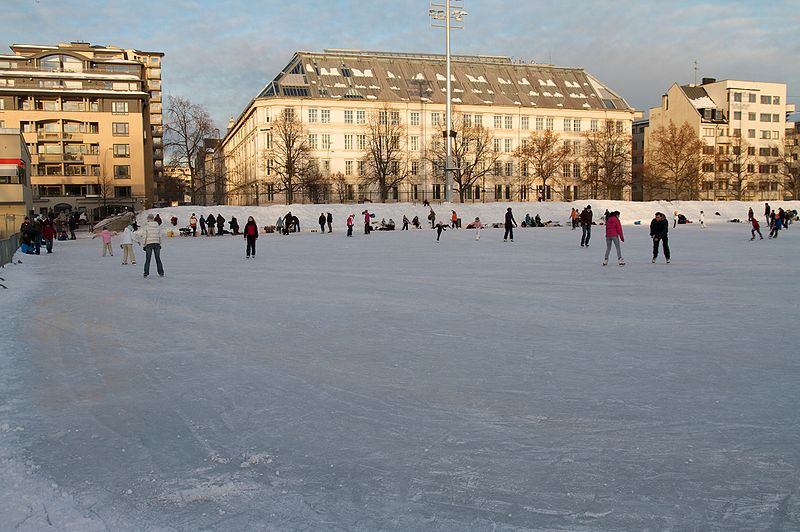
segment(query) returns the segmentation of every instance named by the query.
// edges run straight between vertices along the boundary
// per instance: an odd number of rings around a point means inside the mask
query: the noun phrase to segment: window
[[[356,123],[362,125],[366,123],[366,114],[365,110],[356,110]]]
[[[417,160],[413,160],[412,162],[411,160],[411,167],[410,171],[411,175],[417,176],[419,172],[419,163]]]
[[[779,96],[774,96],[772,101],[773,105],[780,105],[780,101],[781,101]]]
[[[477,113],[474,117],[474,125],[477,127],[482,127],[483,125],[482,119],[482,115],[478,114]]]
[[[756,103],[756,95],[757,94],[751,93],[749,94],[748,95],[748,102],[751,103]]]
[[[624,122],[620,120],[616,122],[616,132],[619,133],[623,133],[624,131]]]
[[[392,126],[393,125],[399,125],[400,123],[400,113],[397,111],[391,111],[390,118]]]
[[[741,129],[739,128],[734,128],[733,131],[733,137],[739,138],[740,136],[741,138]]]
[[[513,139],[504,139],[504,152],[509,153],[513,151]]]
[[[434,113],[431,113],[431,125],[436,126],[440,126],[441,122],[440,113],[436,112],[432,112]]]
[[[748,129],[748,138],[756,138],[756,130],[754,129]]]
[[[126,158],[130,157],[130,144],[113,144],[113,156],[116,158]]]
[[[581,178],[581,168],[580,164],[574,162],[573,167],[573,176],[576,180]]]
[[[768,113],[761,113],[760,116],[760,121],[763,122],[771,122],[771,117],[772,115]]]
[[[131,177],[130,170],[130,165],[114,165],[114,179],[128,179]]]
[[[354,135],[350,134],[345,134],[344,137],[344,149],[347,150],[352,150],[354,145]]]
[[[112,114],[128,114],[128,102],[112,102]]]
[[[741,120],[742,118],[742,112],[740,111],[735,111],[734,114],[734,120]]]
[[[742,93],[740,92],[733,92],[734,102],[741,102],[742,100]]]
[[[572,143],[572,153],[576,154],[580,154],[581,150],[581,141],[579,140],[574,140]]]
[[[597,119],[592,119],[590,122],[590,130],[591,132],[595,132],[599,131],[599,120]]]
[[[760,98],[760,103],[763,104],[770,104],[772,103],[772,99],[771,96],[762,95]]]
[[[753,121],[755,121],[757,116],[755,112],[749,112],[748,115],[748,120]]]
[[[345,175],[349,176],[353,175],[354,161],[352,160],[346,160],[345,163]]]
[[[313,108],[309,108],[311,109],[308,109],[308,122],[311,123],[316,123],[318,120],[318,110]]]
[[[753,156],[755,155],[755,147],[751,146],[749,146],[747,152],[748,150],[748,155]]]
[[[772,121],[775,122],[780,122],[780,115],[778,114],[773,114],[772,117]]]
[[[770,131],[766,131],[762,130],[761,133],[761,139],[769,139],[771,138],[771,134]]]
[[[114,186],[114,196],[118,198],[131,198],[131,186]]]
[[[442,198],[442,185],[440,184],[434,184],[433,187],[433,198],[438,200]]]
[[[501,143],[500,139],[494,138],[493,141],[493,148],[495,152],[499,152],[501,147]]]
[[[286,107],[288,108],[284,108],[283,112],[284,118],[287,121],[293,121],[294,119],[294,108],[290,107]]]
[[[495,129],[499,129],[502,128],[502,116],[500,115],[494,115],[494,120],[493,124]]]
[[[318,135],[316,134],[309,134],[308,136],[308,140],[309,148],[312,149],[318,149]]]
[[[323,150],[327,150],[331,149],[331,135],[329,134],[322,134],[321,137],[321,147]]]
[[[129,123],[118,123],[114,122],[116,123],[112,123],[112,132],[113,136],[129,136]]]
[[[506,115],[504,118],[504,128],[507,129],[513,129],[513,117],[510,115]]]
[[[554,129],[554,118],[552,118],[548,117],[546,120],[546,129],[550,131],[553,131]]]
[[[353,124],[353,110],[345,110],[344,113],[344,123],[347,124]]]
[[[713,137],[715,136],[714,129],[712,128],[703,128],[703,136],[706,137]]]
[[[502,174],[502,167],[500,162],[495,162],[493,168],[493,175],[497,176],[501,176]]]
[[[703,163],[702,167],[702,171],[705,172],[714,172],[714,164],[712,163]]]
[[[513,162],[507,162],[504,164],[505,170],[504,176],[512,176],[513,174]]]
[[[522,162],[520,172],[523,177],[528,177],[529,175],[529,164],[526,162]]]
[[[320,122],[323,123],[330,123],[330,109],[322,109],[320,113]]]
[[[419,126],[420,118],[420,113],[418,112],[411,112],[410,115],[410,125],[415,126]]]
[[[580,119],[573,119],[573,131],[576,132],[581,132],[582,125]]]
[[[410,150],[413,151],[417,151],[419,148],[419,137],[417,136],[411,136],[410,139]]]
[[[779,148],[775,147],[774,147],[772,148],[771,149],[771,154],[773,157],[777,157],[780,155],[780,151]]]
[[[565,118],[563,121],[563,125],[564,129],[562,129],[566,132],[568,132],[572,131],[572,120],[569,118]]]
[[[544,129],[544,119],[541,117],[536,117],[535,120],[535,130],[540,131]]]
[[[366,149],[366,135],[364,134],[360,134],[356,136],[356,143],[357,149],[362,151]]]
[[[329,160],[323,160],[322,163],[322,169],[325,174],[329,174],[330,172],[331,165],[331,161]]]
[[[522,116],[520,119],[520,128],[525,130],[529,129],[529,117],[527,116]]]
[[[765,148],[763,147],[759,149],[759,155],[763,157],[764,156],[769,156],[770,154],[770,148]]]
[[[472,125],[472,115],[470,114],[464,114],[463,117],[463,123],[465,127],[471,127]]]
[[[565,178],[570,178],[572,177],[571,173],[572,165],[568,163],[564,163],[562,167],[562,176]]]

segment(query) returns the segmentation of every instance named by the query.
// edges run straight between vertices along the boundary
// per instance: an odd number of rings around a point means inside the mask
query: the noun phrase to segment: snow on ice
[[[499,223],[510,205],[519,224],[527,213],[562,223],[562,227],[515,228],[515,242],[502,242],[502,229],[485,229],[477,242],[473,231],[449,229],[438,243],[431,229],[364,234],[359,213],[365,208],[400,225],[403,214],[427,222],[428,207],[406,204],[181,207],[158,210],[167,227],[173,214],[184,227],[190,213],[235,215],[242,227],[250,214],[264,227],[290,210],[301,218],[301,234],[260,234],[257,259],[246,260],[242,237],[165,238],[162,255],[167,276],[142,279],[143,252],[136,246],[137,265],[122,266],[117,236],[114,257],[100,257],[100,243],[84,234],[75,242],[57,242],[53,255],[24,256],[1,272],[7,286],[0,297],[0,529],[29,531],[176,530],[748,530],[800,528],[798,484],[800,422],[796,320],[800,290],[794,277],[800,225],[793,225],[776,240],[751,241],[746,219],[748,205],[763,221],[763,203],[624,203],[591,200],[567,203],[433,205],[438,220],[449,221],[452,207],[466,224],[478,215],[484,223]],[[622,211],[625,266],[602,267],[604,227],[594,226],[589,249],[579,247],[580,231],[565,227],[571,206],[592,205],[597,221],[605,209]],[[652,263],[648,224],[654,211],[683,213],[692,221],[704,210],[706,223],[669,227],[672,264]],[[314,233],[320,211],[334,214],[333,234]],[[354,238],[345,238],[344,222],[349,213],[357,214]],[[773,204],[798,209],[800,203]]]

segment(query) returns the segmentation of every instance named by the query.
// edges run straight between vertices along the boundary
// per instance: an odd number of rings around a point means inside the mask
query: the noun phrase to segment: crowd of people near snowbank
[[[185,227],[180,227],[177,216],[170,216],[169,225],[165,227],[159,214],[148,214],[146,222],[141,228],[137,227],[135,219],[121,233],[122,264],[136,264],[134,244],[138,243],[145,252],[144,277],[149,277],[151,258],[155,257],[158,275],[164,277],[164,270],[161,255],[162,237],[183,236],[194,237],[203,236],[241,235],[245,241],[245,258],[256,258],[256,243],[260,233],[273,233],[285,236],[300,232],[300,219],[290,211],[277,219],[274,225],[259,226],[253,216],[249,216],[242,232],[235,216],[227,220],[220,214],[191,214]],[[612,248],[616,251],[617,262],[621,266],[625,265],[621,247],[625,241],[619,210],[607,211],[596,220],[590,204],[579,211],[573,207],[568,217],[568,225],[574,230],[581,228],[580,248],[590,247],[593,226],[604,226],[606,248],[602,264],[606,267]],[[39,254],[42,246],[52,254],[54,238],[75,240],[75,229],[80,220],[77,216],[53,221],[51,216],[38,216],[32,219],[26,217],[21,227],[23,253]],[[671,263],[671,251],[669,245],[669,221],[667,215],[657,211],[650,224],[650,236],[652,240],[652,262],[656,262],[661,250],[667,263]],[[774,239],[797,218],[797,210],[774,209],[766,202],[764,212],[764,219],[769,228],[769,238]],[[503,212],[503,223],[485,224],[477,217],[466,225],[466,229],[475,231],[475,240],[480,240],[481,231],[488,227],[503,228],[503,242],[514,242],[514,228],[518,227],[510,206]],[[457,230],[462,229],[462,221],[455,210],[450,211],[449,224],[438,218],[430,204],[427,219],[439,243],[446,229]],[[365,208],[361,213],[364,226],[364,235],[370,235],[374,231],[394,231],[397,225],[391,218],[376,222],[376,214]],[[105,228],[92,237],[102,239],[101,256],[113,256],[112,238],[118,234]],[[334,218],[331,212],[321,212],[317,221],[319,234],[332,234],[334,230]],[[751,207],[747,214],[752,240],[763,239],[758,220]],[[521,227],[561,226],[556,222],[542,221],[537,213],[533,218],[527,213]],[[410,219],[404,214],[400,231],[407,231],[411,227],[422,229],[418,215]],[[352,238],[357,216],[351,212],[345,220],[346,236]],[[673,229],[684,223],[693,223],[674,210],[673,215]],[[704,214],[701,209],[698,221],[702,229],[706,228]],[[636,220],[634,224],[639,225],[642,221]]]

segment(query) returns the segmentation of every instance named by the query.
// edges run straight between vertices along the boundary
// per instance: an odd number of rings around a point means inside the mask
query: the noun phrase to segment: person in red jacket
[[[248,219],[243,231],[244,238],[246,241],[246,258],[250,258],[252,253],[254,259],[256,255],[256,241],[258,237],[258,226],[251,215]]]
[[[624,237],[619,219],[619,211],[613,211],[608,214],[606,221],[606,241],[607,245],[605,255],[603,262],[603,266],[607,265],[612,244],[615,246],[618,258],[618,262],[620,266],[624,266],[625,262],[621,254],[620,241],[624,243]]]
[[[750,218],[750,219],[752,227],[751,232],[751,241],[755,239],[755,235],[757,232],[761,240],[762,238],[763,240],[763,236],[760,231],[760,226],[755,216],[754,216]]]
[[[53,222],[48,216],[42,224],[42,235],[45,240],[46,245],[47,253],[52,253],[53,245],[53,241],[56,235],[56,230]]]

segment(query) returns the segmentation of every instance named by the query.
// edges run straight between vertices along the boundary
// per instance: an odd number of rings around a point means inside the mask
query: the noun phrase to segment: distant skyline
[[[13,43],[44,44],[73,41],[165,52],[162,74],[165,95],[184,96],[207,107],[223,135],[230,116],[237,117],[252,98],[285,67],[294,52],[341,48],[401,52],[444,53],[444,30],[431,27],[427,1],[411,0],[360,2],[350,0],[273,2],[189,0],[141,1],[134,4],[119,0],[15,0],[5,7],[2,53]],[[503,55],[521,60],[583,68],[622,95],[633,107],[644,112],[656,105],[672,83],[692,83],[695,77],[694,62],[698,62],[697,78],[742,79],[788,83],[788,101],[800,107],[800,9],[796,1],[677,1],[667,4],[653,0],[585,2],[566,0],[559,3],[465,0],[464,29],[452,31],[453,54]]]

